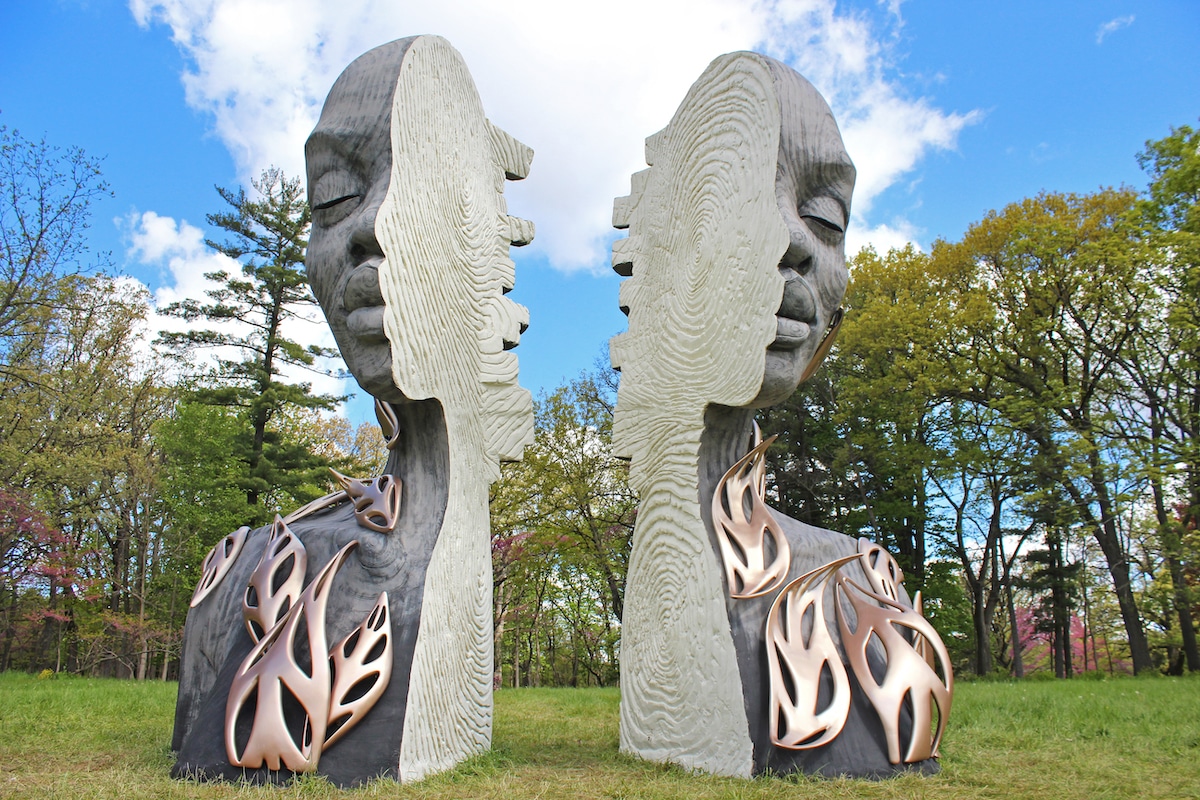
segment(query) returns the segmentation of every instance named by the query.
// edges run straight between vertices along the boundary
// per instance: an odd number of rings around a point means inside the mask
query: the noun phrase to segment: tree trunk
[[[1151,481],[1156,517],[1163,551],[1172,585],[1172,597],[1180,628],[1184,653],[1188,670],[1192,672],[1200,671],[1200,653],[1198,649],[1196,633],[1191,614],[1191,604],[1189,588],[1180,558],[1182,544],[1174,521],[1170,519],[1166,508],[1165,495],[1161,480],[1156,474]]]

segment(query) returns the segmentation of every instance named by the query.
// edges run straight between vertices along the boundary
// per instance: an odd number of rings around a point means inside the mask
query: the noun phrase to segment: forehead
[[[822,118],[808,120],[802,125],[781,131],[779,160],[780,173],[789,176],[798,187],[805,186],[815,188],[819,185],[831,191],[848,203],[854,187],[856,170],[843,144],[838,130],[831,114],[826,110]]]
[[[310,172],[330,158],[338,159],[353,156],[372,158],[388,150],[392,103],[399,65],[364,56],[350,65],[336,81],[327,98],[316,126],[306,142],[305,151]]]
[[[840,132],[828,105],[812,85],[797,73],[783,65],[772,64],[781,113],[780,156],[780,169],[802,183],[817,180],[829,184],[848,200],[855,179],[855,168],[844,146]]]

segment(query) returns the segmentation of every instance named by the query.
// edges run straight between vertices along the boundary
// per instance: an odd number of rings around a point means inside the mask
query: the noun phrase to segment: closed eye
[[[847,217],[845,204],[827,194],[818,194],[799,204],[798,213],[817,237],[830,244],[839,244],[844,237]]]
[[[841,233],[845,232],[841,226],[834,222],[821,216],[813,215],[803,215],[803,219],[810,220],[817,223],[832,232]]]
[[[349,194],[347,195],[343,195],[327,201],[316,204],[313,208],[315,210],[325,210],[336,206],[342,203],[351,200],[356,199],[360,196],[356,194]]]

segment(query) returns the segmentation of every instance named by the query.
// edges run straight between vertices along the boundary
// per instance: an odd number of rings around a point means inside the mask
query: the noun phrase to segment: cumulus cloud
[[[917,244],[917,229],[907,220],[899,219],[890,224],[886,223],[868,227],[861,226],[853,226],[847,231],[846,246],[847,253],[856,253],[864,247],[872,246],[878,254],[885,254],[891,249],[901,249],[909,243]]]
[[[836,13],[833,3],[822,0],[780,0],[771,7],[782,24],[765,38],[765,51],[791,65],[812,82],[830,104],[858,173],[854,196],[855,226],[867,230],[897,230],[886,226],[872,228],[868,217],[875,198],[913,169],[930,150],[952,150],[962,129],[978,120],[980,112],[955,113],[938,110],[929,99],[908,97],[886,74],[894,62],[884,37],[876,36],[866,17]],[[886,247],[877,242],[877,250],[886,251]],[[898,16],[898,3],[893,11]]]
[[[127,243],[127,257],[134,262],[160,269],[170,277],[152,294],[152,312],[146,324],[154,336],[161,331],[182,331],[196,326],[178,318],[160,313],[169,304],[190,298],[207,299],[206,292],[220,285],[205,276],[210,273],[225,272],[236,275],[241,269],[240,263],[206,247],[202,230],[184,221],[150,211],[142,212],[134,211],[116,222],[123,232]],[[284,335],[306,346],[312,344],[333,347],[332,335],[315,309],[305,318],[285,322]],[[288,381],[312,383],[315,392],[341,395],[348,391],[345,380],[297,368],[285,368],[284,376]],[[230,348],[213,348],[207,352],[194,354],[204,366],[204,359],[226,358],[237,359],[243,355]],[[246,328],[235,322],[206,321],[205,327],[235,333],[244,333]]]
[[[140,26],[165,25],[189,65],[183,77],[189,104],[212,115],[215,132],[230,150],[246,183],[267,165],[280,165],[290,174],[303,173],[302,145],[337,74],[359,53],[393,38],[430,31],[444,36],[462,53],[475,78],[490,119],[536,149],[531,179],[508,188],[510,210],[537,222],[538,236],[532,248],[560,270],[598,269],[607,264],[612,197],[629,193],[629,174],[643,168],[643,139],[667,123],[691,83],[715,55],[739,49],[759,49],[792,64],[825,94],[841,124],[849,150],[860,171],[854,223],[865,231],[904,230],[903,226],[871,226],[871,202],[932,150],[953,148],[959,133],[976,115],[942,111],[929,99],[909,97],[887,76],[894,57],[885,44],[901,21],[898,2],[891,2],[880,32],[867,17],[837,12],[833,0],[614,0],[602,5],[543,0],[449,0],[437,3],[355,0],[130,0],[130,10]]]
[[[1135,20],[1135,15],[1129,15],[1115,18],[1099,26],[1096,33],[1096,41],[1097,45],[1102,44],[1105,38],[1109,35],[1123,28],[1130,26]]]

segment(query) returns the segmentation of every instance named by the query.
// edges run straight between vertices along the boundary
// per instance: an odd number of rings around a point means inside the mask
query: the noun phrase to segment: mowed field
[[[1059,800],[1105,798],[1200,798],[1200,678],[1179,678],[959,683],[942,752],[942,774],[929,778],[906,776],[882,782],[767,777],[751,780],[708,777],[620,755],[617,736],[619,693],[614,689],[508,689],[497,691],[493,750],[447,773],[411,786],[383,780],[352,791],[340,791],[320,779],[305,778],[281,788],[174,781],[167,776],[172,760],[169,748],[176,684],[88,679],[47,679],[4,673],[0,677],[0,797],[7,798],[375,798],[639,798],[771,798],[1022,798]]]

